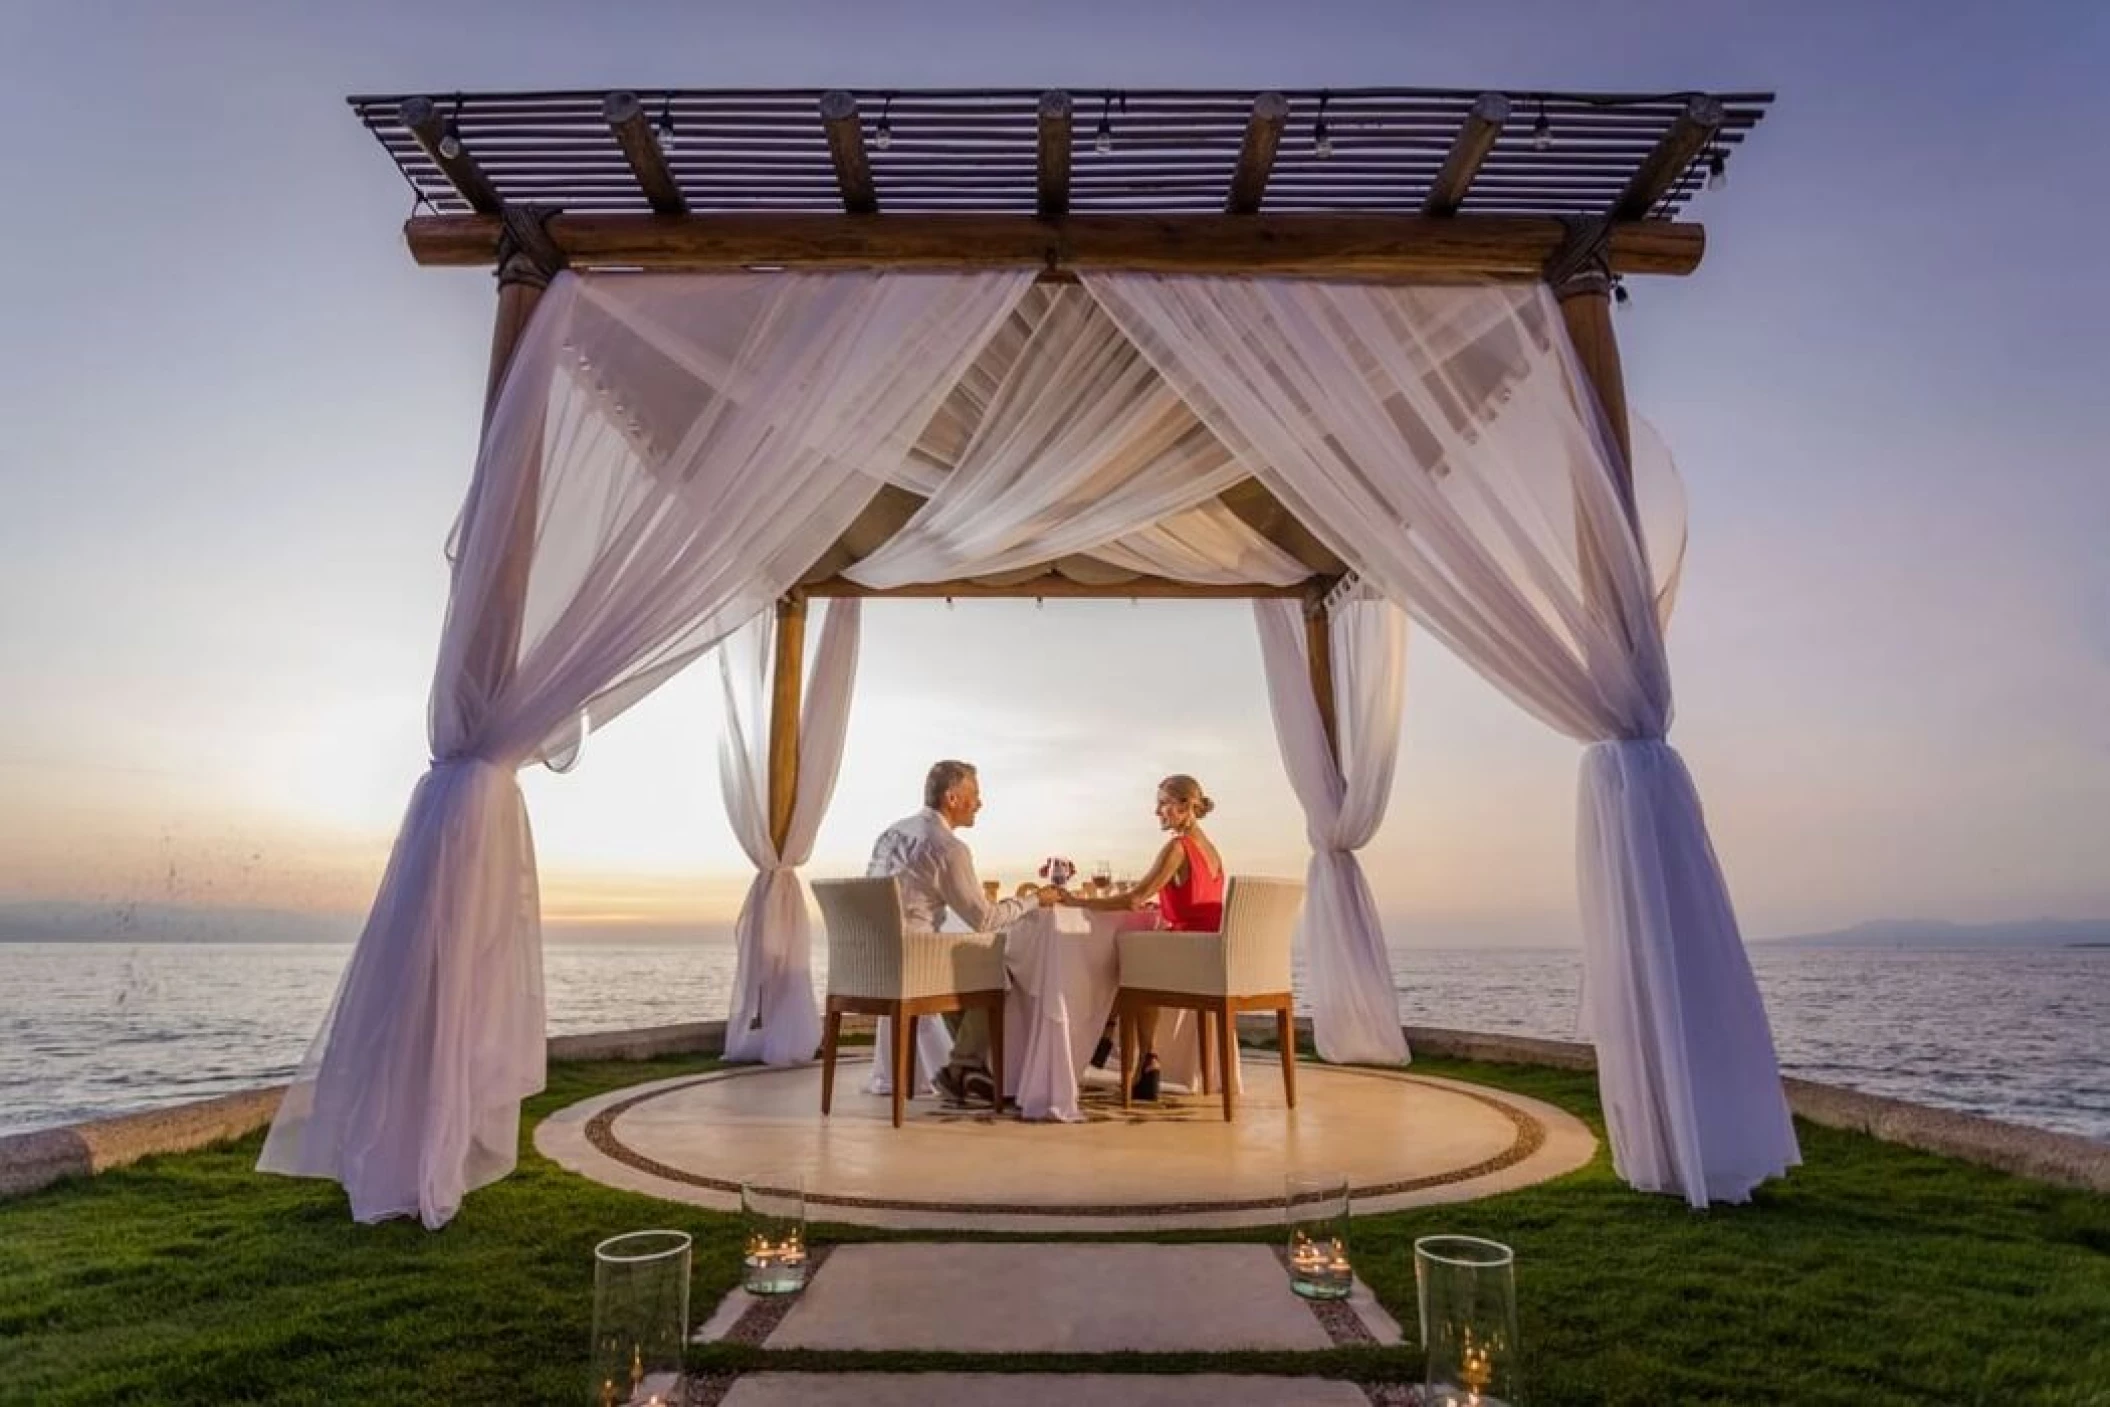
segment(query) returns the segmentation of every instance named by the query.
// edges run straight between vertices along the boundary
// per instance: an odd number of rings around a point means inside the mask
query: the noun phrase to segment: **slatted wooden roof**
[[[1771,93],[1644,94],[1382,88],[1265,92],[1222,90],[641,90],[354,96],[347,101],[436,214],[493,213],[502,204],[536,204],[582,214],[758,212],[1065,214],[1334,213],[1531,216],[1608,215],[1624,221],[1670,219],[1702,188],[1712,165],[1728,161],[1769,107]]]

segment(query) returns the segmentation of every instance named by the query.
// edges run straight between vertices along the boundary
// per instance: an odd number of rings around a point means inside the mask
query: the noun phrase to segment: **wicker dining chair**
[[[1263,1010],[1275,1012],[1286,1101],[1295,1108],[1295,1037],[1292,1013],[1291,941],[1304,896],[1304,884],[1290,880],[1232,877],[1227,884],[1222,931],[1211,933],[1142,930],[1119,934],[1117,941],[1119,984],[1114,1006],[1122,1037],[1122,1097],[1125,1108],[1131,1101],[1135,1065],[1143,1047],[1139,1013],[1152,1006],[1192,1010],[1197,1013],[1205,1067],[1212,1044],[1221,1066],[1217,1072],[1225,1121],[1234,1119],[1237,1059],[1236,1016],[1239,1011]]]
[[[823,1047],[821,1110],[826,1117],[831,1111],[841,1020],[847,1012],[889,1017],[891,1023],[892,1123],[900,1128],[914,1076],[915,1033],[919,1018],[978,1007],[987,1009],[990,1029],[990,1061],[997,1091],[1004,1089],[1004,940],[1002,934],[913,932],[905,927],[897,880],[890,877],[814,881],[812,888],[822,912],[827,933],[829,959]]]

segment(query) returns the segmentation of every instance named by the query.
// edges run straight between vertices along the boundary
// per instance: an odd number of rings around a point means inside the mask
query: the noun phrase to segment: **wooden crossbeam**
[[[864,142],[861,123],[855,98],[846,91],[832,90],[822,95],[819,106],[837,182],[845,212],[854,215],[874,214],[879,210],[879,202]]]
[[[868,504],[805,575],[802,585],[828,580],[875,551],[899,532],[926,502],[923,497],[897,485],[887,484],[881,487]]]
[[[1280,92],[1264,92],[1256,97],[1245,131],[1225,210],[1232,215],[1252,215],[1260,208],[1286,121],[1289,103]]]
[[[604,101],[603,114],[639,185],[655,212],[662,214],[686,214],[689,206],[679,184],[667,164],[658,139],[647,118],[641,101],[635,92],[621,91],[609,94]]]
[[[1129,598],[1242,599],[1305,598],[1313,589],[1311,582],[1279,587],[1260,584],[1215,585],[1185,582],[1145,575],[1114,583],[1079,582],[1051,571],[1046,575],[1000,584],[963,580],[913,584],[876,590],[839,577],[808,583],[799,589],[808,597],[1011,599],[1125,599]]]
[[[1073,100],[1068,92],[1050,91],[1042,94],[1038,104],[1037,197],[1038,213],[1044,218],[1057,218],[1069,212],[1073,130]]]
[[[1712,141],[1726,118],[1725,108],[1719,100],[1704,95],[1694,97],[1637,170],[1609,213],[1616,221],[1645,219],[1701,152]]]
[[[1345,564],[1256,479],[1246,479],[1220,494],[1219,501],[1248,527],[1280,548],[1319,577],[1338,578],[1347,571]]]
[[[445,149],[448,122],[431,98],[413,97],[402,101],[398,117],[427,157],[440,169],[464,201],[481,214],[496,215],[503,203],[495,187],[469,152],[458,131],[453,134],[457,151],[450,155]]]
[[[1568,232],[1552,217],[1476,215],[1075,215],[1051,222],[1027,215],[897,214],[869,220],[817,213],[554,216],[548,233],[573,267],[736,269],[752,267],[980,269],[1030,267],[1055,275],[1108,271],[1385,279],[1478,278],[1535,281]],[[1651,220],[1620,222],[1609,231],[1610,270],[1626,274],[1689,275],[1705,253],[1705,230],[1698,224]],[[415,261],[428,266],[490,266],[496,257],[500,222],[492,215],[417,216],[406,223],[406,238]]]
[[[1500,93],[1486,93],[1475,100],[1424,200],[1423,213],[1430,216],[1451,216],[1459,210],[1479,169],[1493,148],[1510,114],[1510,101]]]

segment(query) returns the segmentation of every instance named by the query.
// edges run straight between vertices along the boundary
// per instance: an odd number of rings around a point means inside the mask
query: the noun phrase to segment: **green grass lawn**
[[[2110,1404],[2110,1199],[2038,1185],[1855,1136],[1801,1125],[1806,1165],[1746,1206],[1693,1214],[1677,1201],[1625,1191],[1603,1157],[1559,1181],[1471,1204],[1359,1220],[1357,1267],[1402,1323],[1413,1324],[1412,1238],[1438,1230],[1487,1235],[1515,1246],[1528,1399],[1539,1407],[1603,1403]],[[254,1174],[261,1135],[208,1151],[168,1156],[0,1205],[0,1403],[583,1402],[593,1244],[618,1231],[674,1225],[696,1236],[693,1312],[699,1320],[738,1277],[733,1218],[600,1187],[541,1160],[527,1144],[532,1120],[598,1091],[710,1067],[707,1060],[558,1065],[524,1120],[521,1171],[472,1197],[456,1221],[437,1235],[406,1222],[356,1227],[334,1185]],[[1365,1380],[1415,1380],[1419,1354],[1413,1350],[1122,1358],[1127,1371],[1313,1371]],[[1570,1109],[1602,1131],[1591,1075],[1427,1060],[1416,1069],[1520,1091]],[[958,1367],[1006,1371],[1084,1367],[1079,1359],[799,1353],[770,1360],[798,1366]],[[697,1355],[706,1367],[759,1363],[757,1351],[718,1346]],[[882,1239],[886,1233],[820,1227],[818,1240]],[[1184,1239],[1267,1239],[1265,1232]]]

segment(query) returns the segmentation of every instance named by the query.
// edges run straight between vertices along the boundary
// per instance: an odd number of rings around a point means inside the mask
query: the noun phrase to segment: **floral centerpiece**
[[[1052,856],[1045,859],[1038,871],[1040,877],[1055,887],[1060,888],[1065,887],[1076,872],[1076,866],[1068,857]]]

